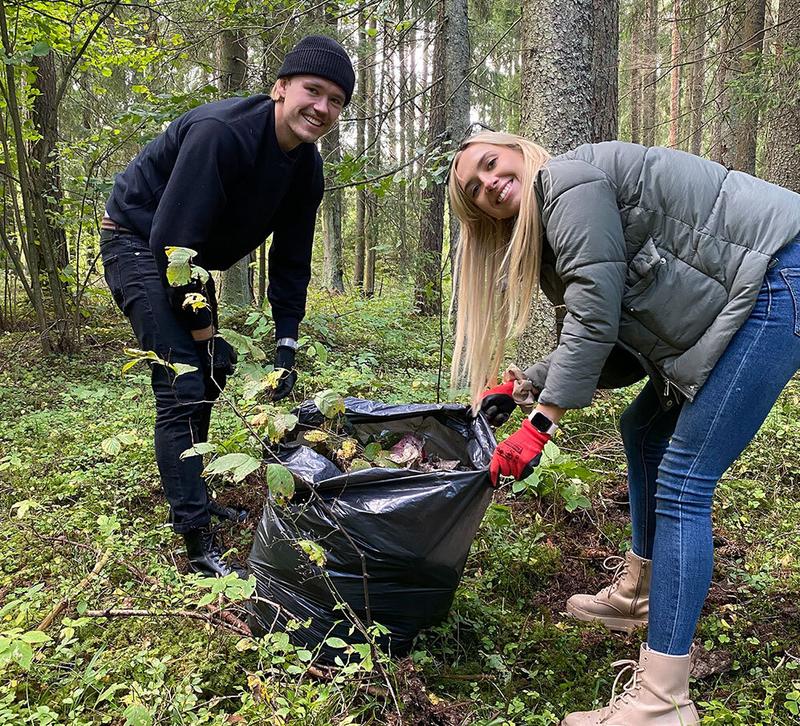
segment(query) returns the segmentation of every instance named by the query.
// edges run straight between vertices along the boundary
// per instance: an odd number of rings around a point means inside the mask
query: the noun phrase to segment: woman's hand
[[[500,475],[513,477],[517,480],[525,479],[539,463],[544,446],[550,439],[551,435],[538,431],[527,418],[519,430],[498,445],[495,450],[489,468],[490,479],[493,486],[497,486]]]

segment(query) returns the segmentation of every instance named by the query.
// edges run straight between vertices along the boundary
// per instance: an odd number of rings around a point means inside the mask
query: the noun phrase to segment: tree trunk
[[[763,45],[765,9],[765,0],[748,0],[748,6],[744,14],[741,35],[742,46],[740,52],[739,72],[745,74],[757,72]],[[734,168],[751,174],[755,174],[756,158],[756,146],[759,114],[757,104],[740,99],[740,109],[734,129],[735,151]]]
[[[467,0],[445,0],[445,75],[446,103],[445,107],[446,121],[446,136],[454,143],[459,143],[463,138],[469,125],[470,97],[469,67],[470,63],[470,45]],[[450,214],[450,254],[452,260],[456,252],[459,232],[458,220]]]
[[[417,310],[424,315],[433,315],[439,313],[441,302],[440,275],[443,241],[443,229],[445,196],[444,185],[429,181],[421,193],[420,252],[416,273],[414,296]],[[446,79],[436,83],[431,90],[429,104],[428,142],[442,137],[446,129],[445,103],[446,99]],[[433,56],[432,75],[435,81],[445,74],[445,0],[439,0]]]
[[[378,110],[383,105],[378,99],[378,94],[382,92],[383,75],[378,72],[378,55],[375,43],[371,54],[372,60],[368,71],[367,86],[367,143],[369,164],[367,173],[370,177],[376,174],[379,166],[380,150],[377,119]],[[365,297],[373,297],[375,290],[375,265],[376,249],[378,242],[377,197],[374,191],[368,189],[366,197],[365,237],[365,258],[363,288]],[[377,36],[377,19],[373,13],[369,22],[369,34],[374,40]]]
[[[644,71],[642,101],[642,143],[646,146],[652,146],[656,144],[656,128],[658,121],[656,99],[656,90],[658,59],[657,33],[658,29],[658,5],[657,0],[645,0],[643,44],[643,59]]]
[[[343,196],[341,188],[325,193],[323,201],[324,252],[323,261],[323,284],[330,291],[336,293],[344,293],[343,268],[343,249],[342,230]],[[341,160],[340,133],[338,123],[321,140],[322,155],[327,165],[338,164]],[[325,17],[326,28],[329,28],[332,35],[337,35],[338,25],[336,16],[326,10]]]
[[[619,0],[593,0],[592,64],[593,88],[592,97],[593,105],[591,142],[597,142],[618,139],[618,115],[619,25]]]
[[[577,0],[567,5],[551,2],[536,4],[527,1],[523,6],[522,17],[521,128],[523,134],[539,143],[554,154],[560,154],[590,140],[594,129],[592,120],[594,83],[591,48],[594,44],[592,28],[594,13],[593,0]]]
[[[221,67],[220,92],[226,97],[244,90],[247,64],[247,39],[244,31],[236,29],[226,29],[221,32],[220,47]],[[237,307],[245,307],[254,303],[253,282],[253,271],[250,263],[255,261],[255,256],[250,254],[235,263],[232,267],[222,272],[219,299],[222,304]]]
[[[694,7],[696,15],[694,30],[694,45],[692,80],[690,94],[691,122],[691,135],[690,152],[699,156],[702,152],[704,92],[705,84],[705,65],[704,56],[706,52],[707,7],[704,0],[695,0]]]
[[[34,57],[32,62],[35,69],[34,87],[40,92],[34,98],[32,108],[32,119],[34,127],[41,136],[31,146],[31,158],[33,162],[32,180],[36,188],[43,196],[48,223],[47,233],[51,241],[56,263],[60,270],[66,267],[69,261],[66,236],[62,221],[63,207],[63,196],[59,161],[56,148],[58,140],[58,110],[56,106],[56,95],[57,81],[54,52],[50,51],[47,55]]]
[[[610,38],[603,39],[602,29],[616,34],[617,18],[616,11],[602,6],[595,0],[578,0],[566,6],[552,1],[538,5],[528,2],[523,5],[521,40],[522,50],[521,133],[540,143],[553,154],[561,153],[593,139],[595,134],[610,131],[612,114],[606,111],[598,113],[602,103],[594,97],[601,87],[611,82],[613,87],[606,91],[616,99],[616,92],[608,65],[616,63],[600,52],[603,42],[615,48],[617,40]],[[544,300],[532,302],[528,325],[517,343],[516,363],[523,367],[535,362],[552,350],[556,342],[556,311]],[[616,134],[616,116],[614,112],[614,130]]]
[[[629,103],[630,111],[630,139],[632,143],[641,143],[642,86],[641,63],[641,32],[638,16],[633,16],[631,22],[629,57],[630,99]]]
[[[675,149],[678,145],[678,135],[681,111],[680,105],[681,83],[681,67],[680,63],[681,49],[681,39],[679,23],[681,12],[681,0],[673,0],[673,12],[671,40],[670,103],[669,146]]]
[[[365,147],[366,117],[368,113],[367,87],[368,87],[366,15],[363,7],[359,13],[357,94],[361,110],[358,114],[356,134],[356,155],[364,164]],[[358,291],[363,291],[366,241],[366,218],[367,190],[363,186],[357,188],[355,247],[353,275],[354,285]]]
[[[792,55],[800,46],[800,0],[780,0],[777,37],[774,45],[775,63],[775,89],[777,97],[775,105],[770,114],[767,132],[765,178],[800,194],[800,90],[797,64]]]

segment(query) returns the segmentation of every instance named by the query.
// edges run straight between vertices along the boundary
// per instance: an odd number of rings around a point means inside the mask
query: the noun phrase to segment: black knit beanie
[[[345,49],[336,41],[326,36],[318,35],[309,35],[300,40],[285,57],[282,65],[277,74],[278,78],[301,74],[315,75],[326,79],[338,85],[345,92],[345,106],[350,102],[355,84],[355,75],[351,61]]]

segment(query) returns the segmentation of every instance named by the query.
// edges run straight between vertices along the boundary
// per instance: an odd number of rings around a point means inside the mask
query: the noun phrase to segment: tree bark
[[[470,46],[467,0],[445,0],[445,80],[446,102],[445,108],[446,118],[446,136],[454,143],[458,143],[464,136],[469,125],[470,101],[470,82],[469,78]],[[456,251],[459,232],[458,220],[450,215],[450,253],[452,258]]]
[[[554,154],[562,153],[592,139],[593,123],[592,119],[594,83],[592,69],[593,25],[594,11],[592,0],[577,0],[566,5],[553,2],[537,4],[528,1],[523,5],[522,18],[521,131]]]
[[[796,53],[800,45],[800,0],[780,0],[778,15],[778,34],[774,45],[775,65],[775,82],[776,103],[769,116],[766,143],[765,179],[800,193],[800,90],[797,63],[793,61],[791,53]]]
[[[658,121],[657,115],[656,94],[658,55],[657,35],[658,27],[658,5],[657,0],[645,0],[643,44],[643,60],[644,70],[642,98],[642,143],[646,146],[652,146],[656,144],[656,129]]]
[[[669,146],[675,149],[678,145],[678,135],[681,111],[681,67],[680,63],[681,49],[681,39],[679,23],[681,12],[681,0],[673,0],[673,12],[671,42],[670,100]]]
[[[364,156],[366,152],[366,115],[368,115],[367,89],[368,85],[366,15],[363,6],[359,13],[357,94],[361,109],[356,122],[356,156],[364,162]],[[355,289],[363,292],[366,240],[366,217],[367,191],[365,186],[357,187],[355,246],[353,276]]]
[[[382,94],[383,75],[378,72],[378,55],[375,43],[372,47],[374,50],[368,72],[367,85],[368,108],[367,135],[366,143],[368,150],[368,175],[372,178],[377,172],[380,161],[380,141],[378,134],[377,113],[382,104],[378,99],[378,94]],[[365,229],[366,233],[363,289],[365,297],[373,297],[375,290],[375,276],[376,250],[378,242],[377,197],[374,191],[368,189],[366,197]],[[377,39],[377,19],[372,13],[369,23],[369,34],[373,39]]]
[[[614,0],[604,4],[597,0],[580,0],[566,5],[552,1],[542,4],[527,2],[523,5],[521,40],[522,48],[521,133],[540,143],[555,155],[595,139],[616,136],[616,61],[603,52],[603,46],[617,48],[618,12]],[[558,314],[546,301],[533,301],[528,326],[517,343],[516,362],[523,367],[535,362],[548,353],[555,346]],[[603,92],[607,98],[596,97]]]
[[[247,65],[247,39],[244,31],[237,29],[222,30],[220,44],[221,69],[220,90],[223,96],[228,96],[244,90]],[[222,304],[238,307],[246,307],[254,302],[252,262],[256,259],[251,253],[226,270],[222,272],[219,299]]]
[[[417,264],[414,295],[417,311],[424,315],[433,315],[439,313],[441,304],[440,271],[442,256],[444,211],[445,201],[444,185],[429,181],[421,192],[421,207],[419,257]],[[446,100],[446,79],[436,83],[431,90],[429,104],[428,142],[442,137],[446,130],[445,104]],[[439,0],[432,66],[432,74],[434,81],[445,74],[445,35],[444,31],[445,11],[445,0]]]
[[[592,108],[592,127],[591,142],[598,142],[618,139],[618,97],[619,47],[619,0],[593,0],[592,64],[591,69],[593,79]]]
[[[630,139],[632,143],[641,143],[642,107],[641,43],[641,31],[638,17],[634,16],[631,22],[629,53],[629,67],[630,89],[629,93],[630,123]]]
[[[739,68],[741,73],[754,73],[760,64],[764,33],[765,0],[749,0],[749,4],[744,14],[741,36],[743,44],[741,51]],[[734,168],[755,175],[756,157],[756,145],[758,128],[759,112],[756,104],[746,102],[742,98],[741,109],[734,131],[735,137],[735,155]]]
[[[705,75],[705,62],[707,26],[707,10],[705,0],[696,0],[694,6],[696,15],[694,27],[694,46],[692,80],[690,94],[691,120],[691,135],[690,152],[699,156],[702,152]]]
[[[32,122],[40,136],[31,146],[31,157],[33,164],[32,180],[38,192],[43,195],[44,203],[47,216],[47,233],[51,241],[56,263],[60,269],[66,267],[69,261],[65,229],[61,220],[63,212],[63,196],[59,160],[56,147],[58,140],[58,109],[56,105],[57,78],[54,53],[50,51],[47,55],[34,57],[33,64],[35,70],[34,87],[40,92],[34,98],[32,108]]]

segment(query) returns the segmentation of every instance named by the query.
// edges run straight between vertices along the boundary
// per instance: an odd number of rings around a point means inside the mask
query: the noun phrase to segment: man
[[[322,160],[314,144],[336,123],[341,111],[351,100],[355,79],[351,61],[341,44],[324,36],[306,36],[286,55],[270,98],[264,95],[216,101],[191,110],[171,123],[164,133],[145,146],[122,174],[117,175],[101,226],[101,251],[106,279],[115,301],[129,319],[142,349],[155,351],[162,360],[193,365],[197,370],[177,376],[168,366],[153,364],[151,379],[156,402],[155,451],[162,484],[170,505],[173,527],[185,540],[191,570],[222,577],[233,571],[222,557],[210,526],[210,514],[225,516],[227,511],[209,502],[200,455],[181,459],[181,453],[207,439],[211,408],[236,364],[236,352],[217,334],[216,297],[212,278],[204,283],[198,278],[175,288],[168,283],[166,247],[177,246],[197,251],[192,263],[207,270],[225,270],[257,248],[272,232],[273,238],[269,253],[269,297],[276,329],[275,367],[285,370],[272,400],[288,396],[297,378],[294,366],[299,324],[304,316],[316,214],[323,194]]]

